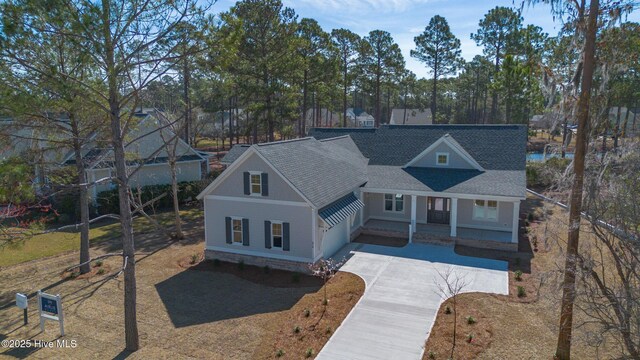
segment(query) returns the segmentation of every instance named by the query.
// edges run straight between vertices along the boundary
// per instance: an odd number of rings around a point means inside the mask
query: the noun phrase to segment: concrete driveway
[[[453,248],[433,245],[410,244],[401,248],[372,245],[364,245],[351,252],[351,257],[341,270],[353,273],[363,278],[366,284],[366,292],[318,355],[317,359],[386,359],[421,359],[425,343],[442,300],[437,283],[444,283],[438,273],[444,273],[449,269],[459,276],[464,278],[467,285],[463,292],[485,292],[503,294],[508,294],[508,281],[507,262],[462,256],[454,253]]]

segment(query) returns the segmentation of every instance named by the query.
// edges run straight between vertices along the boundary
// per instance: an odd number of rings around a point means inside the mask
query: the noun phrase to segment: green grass
[[[0,248],[0,267],[10,266],[24,262],[60,254],[71,251],[78,251],[80,247],[80,233],[73,231],[66,231],[38,235],[7,245],[3,248]],[[120,224],[116,222],[105,222],[103,223],[94,224],[90,230],[90,240],[93,245],[102,242],[115,240],[121,235]],[[136,232],[146,232],[155,229],[146,218],[139,217],[134,220],[134,228]],[[202,211],[198,209],[189,209],[181,211],[183,223],[194,221],[202,217]],[[161,213],[155,216],[157,221],[164,225],[168,225],[172,224],[173,218],[173,213],[170,211]]]

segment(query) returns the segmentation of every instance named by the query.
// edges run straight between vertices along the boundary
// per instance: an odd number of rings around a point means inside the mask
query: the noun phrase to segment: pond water
[[[527,161],[540,162],[547,159],[554,157],[561,157],[561,153],[547,153],[546,155],[546,159],[543,154],[544,153],[527,153],[526,158]],[[567,152],[565,157],[569,159],[573,158],[574,154],[573,152]]]

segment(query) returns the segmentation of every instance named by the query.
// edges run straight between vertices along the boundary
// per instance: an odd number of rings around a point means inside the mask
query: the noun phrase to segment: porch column
[[[411,220],[412,232],[415,233],[416,231],[416,218],[417,200],[417,196],[415,195],[411,195]]]
[[[451,198],[451,205],[450,226],[450,236],[452,237],[456,237],[457,235],[457,207],[458,199],[456,198]]]
[[[359,226],[363,226],[364,224],[364,208],[361,208],[359,212]],[[365,193],[361,190],[360,189],[359,196],[360,200],[364,203],[365,203],[364,196],[365,198]],[[366,203],[365,206],[367,206]]]
[[[519,216],[520,202],[519,200],[513,203],[513,215],[512,234],[512,238],[511,242],[514,243],[518,243],[519,221]]]

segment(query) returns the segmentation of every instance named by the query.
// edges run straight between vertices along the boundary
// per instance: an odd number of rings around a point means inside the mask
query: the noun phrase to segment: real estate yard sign
[[[64,320],[61,299],[60,295],[52,295],[48,294],[38,291],[38,305],[40,316],[40,328],[44,333],[44,324],[46,320],[58,321],[60,326],[60,330],[61,336],[64,336]]]

